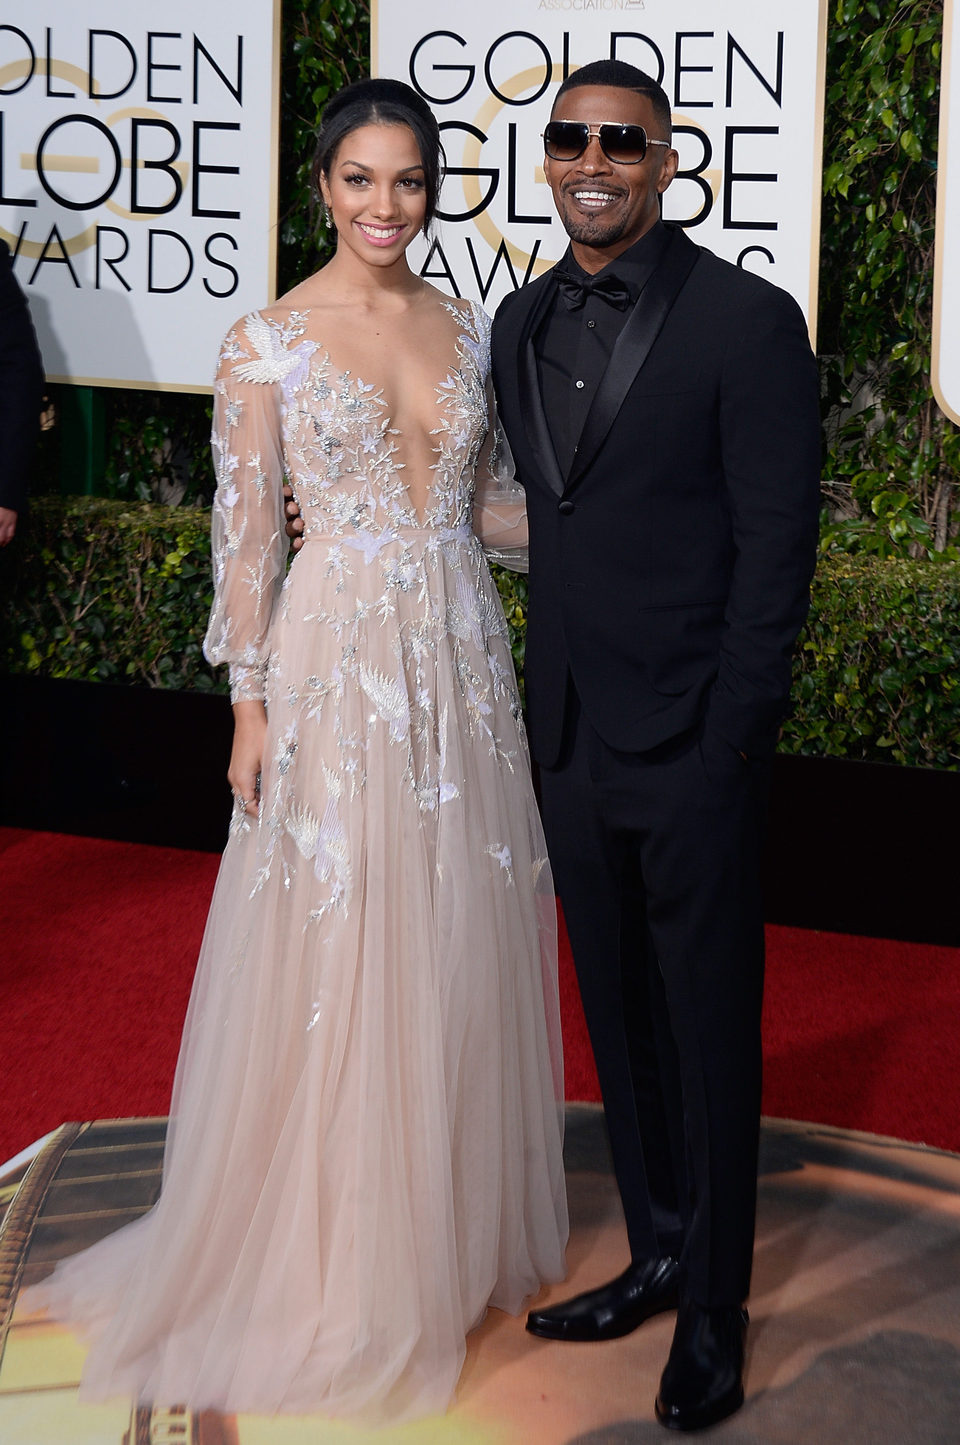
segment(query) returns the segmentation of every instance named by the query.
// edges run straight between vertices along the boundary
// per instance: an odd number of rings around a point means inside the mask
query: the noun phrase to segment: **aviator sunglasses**
[[[644,160],[648,145],[669,146],[670,142],[649,138],[644,128],[637,124],[604,123],[594,126],[582,121],[549,121],[542,135],[547,158],[562,162],[573,161],[584,153],[592,136],[597,136],[603,154],[613,163],[625,165],[638,164]]]

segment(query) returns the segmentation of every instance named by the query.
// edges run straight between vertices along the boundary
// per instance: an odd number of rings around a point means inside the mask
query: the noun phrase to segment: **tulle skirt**
[[[468,536],[437,540],[396,544],[411,576],[391,616],[354,588],[331,592],[331,546],[312,541],[292,567],[271,636],[267,743],[258,821],[235,814],[207,923],[175,1079],[161,1196],[151,1213],[62,1264],[27,1296],[91,1340],[80,1396],[95,1401],[124,1393],[145,1402],[255,1413],[282,1411],[400,1420],[446,1409],[463,1363],[466,1334],[490,1304],[514,1313],[545,1282],[561,1279],[567,1226],[561,1154],[562,1097],[554,900],[499,601],[476,542]]]

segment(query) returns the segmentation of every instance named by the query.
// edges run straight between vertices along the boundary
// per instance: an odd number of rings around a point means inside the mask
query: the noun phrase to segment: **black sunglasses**
[[[547,158],[563,162],[575,160],[585,152],[592,136],[597,136],[601,149],[606,157],[615,164],[638,164],[644,160],[648,145],[669,146],[669,142],[648,138],[645,128],[636,124],[604,123],[594,126],[582,121],[549,121],[542,135]]]

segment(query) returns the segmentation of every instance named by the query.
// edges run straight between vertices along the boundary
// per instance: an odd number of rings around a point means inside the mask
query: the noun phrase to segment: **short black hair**
[[[386,78],[367,78],[348,85],[329,100],[323,110],[312,170],[312,179],[319,194],[320,176],[327,176],[344,139],[355,130],[370,124],[407,126],[414,134],[424,171],[426,206],[424,230],[432,223],[436,213],[445,159],[437,121],[428,105],[412,88],[403,82]]]
[[[612,59],[605,59],[589,63],[571,72],[561,85],[554,101],[554,110],[563,95],[570,90],[584,86],[602,86],[629,90],[649,97],[656,117],[664,131],[664,139],[672,139],[672,114],[669,100],[661,85],[650,75],[623,61]]]

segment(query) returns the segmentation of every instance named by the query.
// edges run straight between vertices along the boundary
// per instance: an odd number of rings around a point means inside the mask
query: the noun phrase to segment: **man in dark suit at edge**
[[[29,468],[38,430],[44,375],[38,346],[26,300],[15,278],[8,246],[0,240],[0,450],[0,546],[6,545],[14,538],[18,515],[26,506]]]
[[[760,1098],[763,935],[758,873],[769,764],[788,697],[792,649],[806,612],[817,535],[819,446],[817,374],[801,311],[784,291],[713,256],[659,219],[659,199],[676,173],[669,102],[656,81],[620,61],[599,61],[574,72],[560,88],[545,136],[545,173],[571,244],[558,266],[502,302],[493,325],[493,366],[500,413],[528,499],[530,559],[526,676],[531,746],[540,768],[548,847],[568,926],[603,1096],[633,1262],[619,1278],[572,1300],[530,1313],[527,1329],[553,1340],[602,1340],[626,1334],[652,1315],[679,1306],[675,1336],[655,1405],[660,1422],[680,1431],[708,1426],[739,1408],[754,1231]]]

